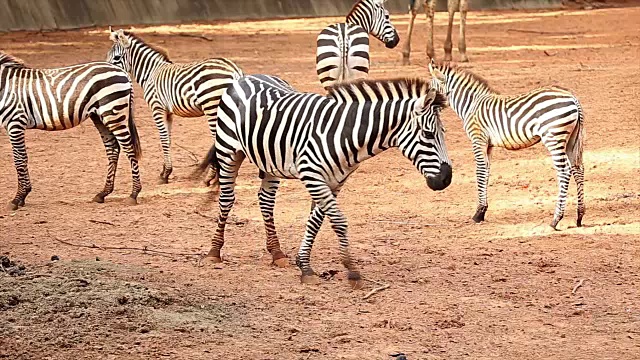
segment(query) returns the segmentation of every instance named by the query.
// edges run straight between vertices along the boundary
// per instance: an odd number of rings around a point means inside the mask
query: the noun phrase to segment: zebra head
[[[371,34],[384,43],[387,48],[392,48],[396,47],[400,40],[398,32],[392,24],[390,20],[389,13],[384,7],[384,0],[362,0],[355,4],[352,10],[347,16],[347,22],[357,24],[361,26]]]
[[[109,27],[110,34],[110,38],[113,42],[112,46],[108,53],[106,61],[119,67],[130,73],[132,69],[132,64],[130,56],[130,51],[126,50],[131,46],[131,39],[125,34],[123,30],[114,31]]]
[[[452,170],[445,143],[444,128],[440,119],[440,112],[447,102],[444,96],[431,88],[427,94],[418,98],[410,111],[410,119],[400,131],[399,136],[398,146],[404,156],[411,160],[425,178],[429,187],[433,190],[442,190],[450,185],[452,177]]]

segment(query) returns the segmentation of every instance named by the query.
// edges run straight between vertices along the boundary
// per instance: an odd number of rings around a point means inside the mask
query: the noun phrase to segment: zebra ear
[[[123,47],[128,48],[130,45],[130,41],[129,37],[125,35],[123,30],[121,29],[117,31],[117,37],[119,41],[122,45]]]
[[[414,111],[415,110],[420,113],[424,112],[427,109],[431,106],[436,98],[437,94],[437,93],[434,89],[430,89],[427,94],[424,95],[420,97],[416,103],[415,107]]]
[[[444,75],[436,66],[433,60],[432,58],[432,60],[428,66],[431,76],[435,78],[440,81],[444,81],[445,80],[445,76]]]
[[[116,42],[118,41],[118,33],[114,31],[113,30],[111,26],[109,26],[109,34],[110,32],[109,38],[111,41]]]

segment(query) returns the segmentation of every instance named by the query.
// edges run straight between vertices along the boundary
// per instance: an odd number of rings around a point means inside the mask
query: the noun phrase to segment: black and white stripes
[[[576,181],[578,202],[577,213],[577,225],[581,226],[585,211],[583,185],[584,173],[582,158],[584,135],[584,115],[578,99],[569,91],[556,86],[540,88],[518,95],[508,96],[499,94],[491,89],[485,81],[470,72],[450,67],[446,65],[439,66],[432,63],[428,66],[432,76],[432,86],[447,94],[450,106],[463,121],[464,128],[472,143],[476,166],[478,193],[478,207],[473,219],[477,222],[483,221],[488,206],[487,199],[487,188],[489,177],[490,156],[492,147],[501,147],[511,150],[523,149],[541,141],[550,152],[557,174],[559,193],[553,221],[550,225],[555,229],[564,214],[569,180],[572,175]]]
[[[14,161],[18,176],[18,192],[9,205],[10,209],[14,210],[25,204],[25,199],[32,188],[29,176],[25,143],[25,129],[36,129],[51,131],[71,129],[90,117],[101,134],[109,162],[107,178],[104,189],[94,197],[94,201],[103,202],[105,197],[113,191],[119,153],[121,147],[130,160],[133,180],[133,189],[128,202],[135,204],[137,196],[141,189],[138,165],[138,160],[141,155],[140,143],[133,119],[133,86],[127,73],[115,66],[104,62],[89,63],[54,69],[33,69],[26,66],[20,61],[0,51],[0,122],[7,132],[12,146]]]
[[[310,264],[311,247],[325,216],[329,217],[332,227],[339,239],[342,261],[349,271],[349,278],[356,287],[361,285],[360,277],[349,255],[346,219],[337,206],[336,197],[350,174],[357,169],[361,162],[391,147],[398,147],[405,156],[410,159],[425,178],[429,187],[435,190],[442,190],[450,184],[452,172],[444,140],[444,131],[439,118],[439,111],[444,105],[444,98],[428,87],[428,83],[418,80],[366,81],[343,84],[330,88],[327,96],[296,92],[286,82],[274,77],[260,75],[243,77],[232,85],[223,96],[220,105],[217,139],[201,168],[213,163],[218,169],[221,189],[219,200],[220,216],[208,258],[221,262],[220,251],[223,245],[226,220],[235,200],[235,185],[240,165],[246,157],[260,169],[262,182],[259,198],[268,238],[267,247],[276,263],[284,258],[273,226],[273,207],[280,178],[297,178],[303,182],[316,205],[311,213],[297,259],[304,282],[315,280]]]
[[[160,175],[160,183],[167,183],[172,170],[170,151],[171,140],[170,136],[173,115],[184,117],[192,117],[207,116],[210,134],[215,138],[218,105],[222,94],[230,82],[242,76],[242,72],[232,61],[222,58],[216,58],[185,64],[173,64],[164,52],[149,45],[136,36],[128,32],[120,30],[111,32],[110,38],[114,43],[107,56],[107,61],[123,68],[133,76],[143,89],[145,98],[151,109],[153,118],[160,135],[164,160],[163,169]],[[207,185],[212,179],[213,171],[207,179]]]
[[[364,78],[368,76],[370,63],[369,52],[369,39],[368,34],[375,36],[389,48],[393,48],[399,43],[399,35],[390,21],[388,11],[384,8],[382,0],[360,0],[354,6],[346,18],[346,23],[342,23],[331,25],[322,30],[317,39],[316,71],[322,86],[326,89],[338,82]]]

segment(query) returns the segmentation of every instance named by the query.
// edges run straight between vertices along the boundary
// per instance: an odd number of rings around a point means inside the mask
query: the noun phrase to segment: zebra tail
[[[583,156],[584,134],[584,113],[582,108],[580,104],[576,98],[576,105],[578,109],[578,121],[576,126],[571,134],[567,143],[567,155],[569,159],[570,163],[572,167],[582,167],[583,163]]]
[[[133,88],[130,95],[129,106],[129,114],[128,125],[131,137],[131,141],[134,153],[136,160],[140,160],[142,156],[142,152],[140,140],[135,123],[134,118],[134,99]]]
[[[194,171],[191,177],[194,178],[201,176],[208,168],[210,165],[214,167],[216,171],[217,175],[219,175],[219,163],[216,154],[216,149],[214,143],[209,150],[205,158],[197,167]]]

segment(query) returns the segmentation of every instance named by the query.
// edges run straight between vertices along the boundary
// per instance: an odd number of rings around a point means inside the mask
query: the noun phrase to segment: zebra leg
[[[435,59],[435,52],[433,42],[433,24],[436,2],[436,0],[426,0],[424,7],[427,19],[427,35],[426,54],[429,59]]]
[[[30,193],[32,189],[28,169],[28,160],[25,143],[25,130],[24,125],[26,121],[20,120],[9,124],[6,129],[12,146],[13,157],[18,179],[18,190],[13,200],[8,205],[8,209],[13,211],[25,205],[26,196]]]
[[[452,59],[452,35],[453,23],[456,11],[459,5],[460,0],[448,0],[448,12],[449,16],[448,21],[447,34],[446,39],[444,45],[444,51],[445,53],[444,60],[449,63]]]
[[[458,46],[461,58],[461,62],[468,62],[469,60],[466,54],[466,39],[465,35],[466,31],[466,20],[468,9],[468,0],[460,0],[460,9],[459,7],[460,15],[460,31],[459,42]]]
[[[105,147],[107,158],[109,163],[105,185],[102,191],[97,194],[93,199],[94,202],[100,203],[104,203],[104,198],[113,192],[114,188],[114,184],[120,150],[120,147],[113,133],[111,133],[98,117],[91,117],[100,134],[102,140]]]
[[[476,167],[476,172],[478,196],[478,204],[476,212],[472,218],[474,222],[479,223],[485,221],[485,214],[488,208],[487,195],[487,188],[489,179],[490,167],[490,151],[491,147],[487,145],[486,141],[482,140],[473,141],[473,150]]]
[[[582,224],[582,219],[585,213],[584,192],[584,169],[582,165],[578,166],[572,166],[571,171],[571,175],[575,180],[577,187],[577,218],[576,225],[581,228]]]
[[[262,179],[261,188],[258,194],[260,209],[262,214],[266,232],[267,240],[266,246],[268,251],[272,256],[274,264],[279,267],[286,267],[288,263],[286,255],[281,250],[274,223],[274,211],[276,196],[280,181],[280,179],[267,175]]]
[[[557,224],[562,220],[566,206],[566,201],[569,182],[571,176],[571,172],[569,160],[565,151],[566,145],[566,139],[563,137],[555,136],[551,134],[547,134],[541,138],[544,145],[545,145],[551,154],[554,166],[557,173],[558,189],[558,198],[554,214],[554,218],[550,225],[553,229],[557,230]]]
[[[213,164],[210,164],[208,172],[204,181],[205,186],[210,187],[208,186],[213,186],[215,189],[215,191],[219,191],[219,183],[218,179],[217,172]],[[208,113],[207,114],[209,130],[213,138],[213,144],[215,144],[216,135],[217,119],[217,104],[215,109]]]
[[[164,161],[162,170],[160,174],[159,184],[167,184],[169,176],[172,172],[172,164],[170,151],[171,141],[171,136],[172,114],[168,113],[168,111],[159,105],[155,105],[152,110],[154,121],[159,132]]]
[[[417,10],[418,4],[414,4],[413,6],[410,5],[409,13],[410,17],[406,40],[405,41],[402,52],[403,60],[403,65],[409,65],[410,61],[411,43],[412,31],[413,33],[415,19],[417,15]]]
[[[226,223],[230,212],[235,202],[235,188],[239,167],[244,159],[244,155],[240,153],[234,153],[229,158],[225,157],[223,162],[221,162],[219,182],[220,182],[219,207],[220,212],[216,230],[212,242],[212,246],[205,258],[214,263],[222,263],[220,252],[224,244],[224,235]],[[229,156],[227,153],[225,156]]]
[[[136,130],[129,127],[129,125],[136,126],[132,122],[123,128],[123,123],[121,123],[103,118],[101,123],[106,125],[106,129],[115,136],[115,138],[129,160],[132,174],[132,191],[130,195],[125,201],[126,204],[131,205],[137,205],[137,197],[142,188],[140,177],[138,160],[139,154],[136,154],[136,147],[135,143],[139,143]],[[114,169],[113,171],[115,177],[115,168],[117,165],[117,155],[115,155]],[[117,116],[122,114],[116,114],[115,116]],[[126,111],[129,111],[128,107]],[[105,142],[105,148],[107,145]]]
[[[311,194],[313,199],[330,220],[332,228],[336,234],[339,240],[342,263],[348,271],[348,279],[350,284],[353,289],[359,289],[363,287],[364,283],[360,274],[352,260],[349,251],[349,243],[347,233],[348,227],[346,218],[337,205],[337,201],[336,197],[339,189],[331,191],[328,186],[318,186],[310,183],[306,183],[307,188]]]
[[[315,273],[310,266],[310,262],[311,250],[316,236],[322,225],[325,215],[320,207],[316,206],[315,202],[312,202],[312,209],[307,224],[305,234],[297,255],[296,256],[296,264],[301,271],[301,283],[312,284],[318,283],[318,279]]]

